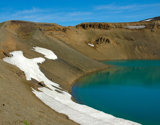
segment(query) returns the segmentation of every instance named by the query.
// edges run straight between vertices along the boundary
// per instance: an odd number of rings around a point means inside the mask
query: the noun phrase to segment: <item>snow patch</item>
[[[51,85],[53,85],[57,87],[59,87],[59,85],[55,83],[54,83],[47,78],[41,71],[38,65],[38,63],[42,63],[46,60],[45,59],[41,57],[37,58],[29,59],[25,57],[24,56],[22,51],[14,51],[10,53],[13,56],[9,57],[3,58],[3,62],[4,61],[11,64],[16,66],[25,73],[26,79],[29,80],[34,79],[38,81],[38,82],[42,82],[42,81],[47,85],[45,86],[51,87]]]
[[[134,122],[114,117],[114,116],[105,113],[92,108],[87,106],[76,103],[72,101],[71,96],[68,92],[62,90],[57,83],[50,81],[41,71],[38,65],[38,63],[42,63],[46,60],[45,59],[40,57],[38,58],[29,59],[25,57],[24,56],[22,51],[16,51],[9,53],[13,56],[4,58],[3,60],[8,63],[16,66],[25,73],[27,81],[28,80],[34,79],[40,82],[42,82],[49,88],[43,87],[38,88],[39,91],[32,89],[33,93],[43,102],[54,110],[60,113],[62,113],[66,115],[71,119],[76,122],[82,125],[139,125],[139,124]],[[59,92],[55,91],[58,89]],[[40,49],[41,52],[44,51]]]
[[[58,58],[57,57],[54,53],[53,51],[52,53],[52,51],[45,48],[39,47],[33,47],[33,50],[44,55],[46,58],[54,60]]]
[[[89,46],[94,47],[94,44],[90,43],[88,43]]]
[[[148,20],[143,20],[146,21],[152,21],[154,19],[146,19]]]
[[[146,27],[147,26],[141,25],[137,26],[124,26],[124,28],[131,29],[142,29]]]

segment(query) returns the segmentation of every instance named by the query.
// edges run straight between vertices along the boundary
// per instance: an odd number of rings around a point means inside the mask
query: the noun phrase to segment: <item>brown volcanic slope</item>
[[[94,59],[99,60],[111,60],[116,59],[114,60],[121,59],[159,59],[160,57],[160,21],[154,21],[150,22],[146,22],[124,23],[117,23],[113,24],[105,23],[83,23],[79,25],[77,25],[75,29],[68,30],[67,35],[70,37],[66,40],[63,40],[66,42],[70,45],[77,49],[82,53]],[[142,25],[147,26],[143,29],[127,29],[123,27],[130,26],[134,26],[137,25]],[[93,43],[95,44],[95,48],[90,47],[89,48],[87,44],[88,42]],[[60,38],[58,35],[56,36]]]
[[[45,73],[47,77],[55,82],[59,83],[63,88],[69,91],[74,81],[81,76],[87,73],[105,68],[107,66],[95,60],[131,59],[160,59],[160,21],[143,22],[125,23],[83,23],[73,27],[63,27],[56,24],[40,23],[36,23],[20,21],[9,21],[0,24],[0,94],[0,125],[17,124],[22,124],[26,120],[31,125],[70,125],[75,123],[70,120],[65,116],[55,112],[45,105],[34,96],[31,91],[31,87],[35,88],[41,86],[35,81],[26,81],[23,73],[17,68],[2,61],[5,56],[8,56],[10,51],[19,50],[23,50],[25,56],[29,58],[40,57],[38,56],[44,57],[42,55],[32,51],[32,47],[37,46],[47,48],[55,52],[59,58],[55,61],[48,60],[43,64],[40,65],[41,70]],[[125,27],[130,25],[145,25],[145,29],[128,29]],[[94,44],[94,47],[88,46],[88,42]]]

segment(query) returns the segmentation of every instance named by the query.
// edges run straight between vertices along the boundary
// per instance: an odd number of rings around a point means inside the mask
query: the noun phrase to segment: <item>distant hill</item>
[[[160,16],[156,17],[150,18],[143,20],[141,21],[153,21],[160,20]]]

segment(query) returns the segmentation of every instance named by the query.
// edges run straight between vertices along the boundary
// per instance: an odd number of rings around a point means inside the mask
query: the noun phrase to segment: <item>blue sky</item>
[[[71,25],[75,25],[84,22],[128,22],[137,21],[152,17],[159,16],[160,16],[160,0],[79,0],[81,1],[73,0],[5,0],[1,0],[0,5],[0,22],[6,21],[9,20],[22,20],[40,22],[45,22],[56,23],[62,25],[68,26]]]

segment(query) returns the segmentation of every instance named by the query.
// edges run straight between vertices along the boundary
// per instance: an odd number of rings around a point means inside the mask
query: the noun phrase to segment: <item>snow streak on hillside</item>
[[[123,28],[132,29],[143,29],[147,26],[141,25],[137,26],[126,26]]]
[[[39,47],[33,47],[33,50],[44,55],[46,58],[54,60],[58,58],[57,57],[52,51],[45,48]]]

